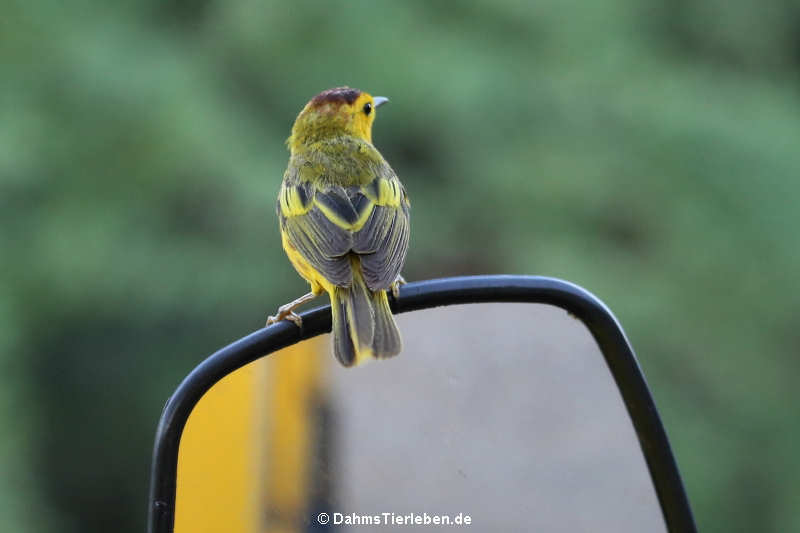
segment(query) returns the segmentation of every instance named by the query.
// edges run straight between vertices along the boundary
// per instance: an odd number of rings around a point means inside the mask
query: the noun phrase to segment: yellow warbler
[[[386,289],[396,292],[409,241],[409,202],[404,188],[395,173],[372,143],[371,131],[377,108],[389,100],[347,87],[325,90],[308,102],[296,119],[287,143],[291,154],[278,196],[277,210],[283,247],[297,272],[310,283],[311,292],[279,308],[276,316],[269,317],[267,325],[286,318],[300,325],[300,318],[293,309],[325,291],[330,295],[333,321],[333,343],[335,356],[345,367],[357,364],[370,357],[384,358],[396,355],[401,349],[401,339],[389,307]]]

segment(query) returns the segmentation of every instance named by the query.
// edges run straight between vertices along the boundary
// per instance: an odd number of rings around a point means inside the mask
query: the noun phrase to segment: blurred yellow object
[[[314,457],[319,403],[322,397],[322,363],[327,352],[321,339],[317,338],[289,347],[265,359],[252,363],[227,376],[204,395],[190,416],[180,442],[177,481],[175,533],[206,533],[228,531],[239,533],[285,533],[302,531],[312,491],[310,485],[310,464]]]
[[[320,413],[326,397],[322,372],[328,352],[320,336],[281,351],[269,371],[266,400],[262,403],[267,409],[264,445],[263,450],[264,480],[261,500],[264,506],[265,531],[272,533],[284,533],[306,531],[309,511],[316,490],[312,485],[312,468],[319,445],[326,436],[320,435]]]

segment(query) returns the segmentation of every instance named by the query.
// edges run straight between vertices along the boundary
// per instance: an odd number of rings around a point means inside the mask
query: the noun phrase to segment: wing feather
[[[332,284],[343,287],[350,286],[353,279],[350,254],[355,253],[360,257],[361,267],[366,284],[372,290],[387,290],[400,272],[407,252],[409,236],[409,207],[405,192],[392,172],[389,178],[379,177],[363,187],[317,186],[308,182],[284,184],[279,195],[277,210],[282,228],[289,242],[309,264]]]
[[[372,189],[378,191],[377,202],[365,224],[354,236],[353,251],[360,255],[362,271],[368,286],[371,290],[387,290],[400,273],[407,253],[409,238],[409,206],[402,186],[394,176],[388,180],[382,180]]]
[[[320,204],[340,208],[339,198],[336,194],[328,196],[315,189],[309,182],[295,185],[284,184],[279,197],[277,210],[281,226],[289,242],[310,265],[330,282],[335,285],[346,287],[352,283],[352,270],[347,255],[352,247],[352,234],[326,215]],[[318,198],[325,198],[319,202]],[[304,201],[301,206],[300,200]]]

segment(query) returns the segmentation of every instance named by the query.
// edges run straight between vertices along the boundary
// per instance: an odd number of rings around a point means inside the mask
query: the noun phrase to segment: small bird
[[[409,202],[405,189],[390,166],[372,143],[372,127],[377,109],[389,100],[384,97],[374,97],[358,89],[340,87],[321,92],[307,103],[296,119],[287,143],[291,154],[278,196],[277,209],[283,248],[295,269],[311,285],[309,293],[279,308],[277,314],[268,318],[267,325],[288,318],[300,327],[302,321],[293,309],[326,291],[331,299],[334,356],[346,367],[358,364],[369,358],[388,358],[401,352],[402,342],[389,306],[387,289],[397,295],[399,285],[405,282],[401,274],[409,243]]]

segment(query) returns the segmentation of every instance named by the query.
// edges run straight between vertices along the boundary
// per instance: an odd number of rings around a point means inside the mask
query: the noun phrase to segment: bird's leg
[[[399,296],[399,286],[407,283],[401,274],[398,274],[395,280],[391,285],[391,290],[394,297],[396,300]]]
[[[276,323],[284,319],[290,320],[299,327],[302,327],[302,320],[300,316],[294,312],[294,309],[303,304],[314,299],[318,294],[314,292],[310,292],[286,304],[279,307],[276,315],[267,317],[266,326]]]

